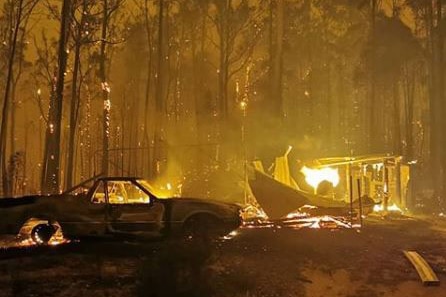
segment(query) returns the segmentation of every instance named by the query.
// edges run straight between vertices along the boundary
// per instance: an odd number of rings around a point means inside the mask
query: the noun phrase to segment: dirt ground
[[[13,251],[6,249],[0,250],[0,296],[202,296],[266,296],[325,296],[371,297],[378,296],[389,297],[446,296],[446,219],[439,217],[435,219],[417,218],[397,218],[386,220],[380,217],[366,219],[364,228],[360,230],[294,230],[283,228],[241,229],[233,239],[211,244],[167,241],[154,243],[90,242],[77,242],[63,246]],[[403,254],[402,250],[416,250],[429,262],[441,282],[440,286],[426,287],[422,285],[415,270]]]

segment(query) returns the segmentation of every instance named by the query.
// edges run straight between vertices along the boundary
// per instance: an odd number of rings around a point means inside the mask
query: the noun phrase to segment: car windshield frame
[[[77,196],[81,193],[74,193],[80,188],[85,187],[89,191],[82,191],[82,193],[87,195],[92,193],[97,187],[99,181],[102,180],[107,181],[116,179],[112,177],[104,177],[99,175],[88,179],[80,183],[61,193],[61,195],[73,195]],[[154,193],[159,193],[164,190],[158,189],[154,186],[146,179],[140,178],[117,177],[116,180],[125,180],[130,181],[145,191],[151,198],[156,199],[168,199],[174,197],[174,195],[168,195],[170,194],[160,196]],[[89,185],[87,184],[92,183]],[[88,185],[88,187],[85,186]]]
[[[161,198],[154,194],[154,192],[156,192],[156,190],[147,180],[143,179],[135,179],[134,181],[137,185],[143,189],[152,197],[156,199],[160,199]]]
[[[61,193],[61,195],[71,195],[75,196],[80,194],[73,194],[76,190],[83,187],[88,188],[88,191],[82,193],[87,194],[92,190],[90,189],[95,188],[96,183],[98,178],[98,176],[94,176],[94,177],[88,179],[72,187]],[[91,183],[92,184],[87,187],[85,186],[89,183]]]

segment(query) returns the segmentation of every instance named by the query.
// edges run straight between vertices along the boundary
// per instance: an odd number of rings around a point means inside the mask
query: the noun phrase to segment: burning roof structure
[[[289,149],[284,156],[276,158],[273,171],[271,175],[264,172],[262,164],[258,161],[254,162],[254,173],[249,181],[249,185],[253,195],[269,219],[284,219],[291,213],[298,211],[313,216],[322,216],[326,215],[342,217],[361,218],[374,210],[384,211],[407,206],[407,187],[409,179],[409,166],[401,163],[401,157],[384,155],[378,156],[345,157],[335,158],[325,158],[290,164],[288,158]],[[297,174],[291,174],[290,166],[300,166]]]

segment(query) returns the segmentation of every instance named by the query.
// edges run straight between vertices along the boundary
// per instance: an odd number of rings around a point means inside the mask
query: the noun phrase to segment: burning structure
[[[401,208],[407,208],[410,204],[408,192],[408,188],[410,176],[410,170],[409,165],[403,163],[400,156],[376,155],[370,156],[332,158],[317,159],[309,162],[311,168],[316,168],[320,174],[314,173],[314,171],[304,172],[306,179],[311,178],[312,174],[320,178],[320,182],[314,188],[316,192],[322,191],[321,195],[325,189],[320,189],[321,184],[327,180],[333,187],[332,197],[336,200],[341,200],[348,201],[352,195],[353,200],[357,200],[360,195],[368,196],[377,202],[382,202],[382,209],[387,210],[390,205],[396,205]],[[308,171],[305,166],[302,169]],[[337,179],[338,177],[339,183],[336,185]]]
[[[325,158],[289,164],[288,155],[290,148],[283,156],[276,158],[273,171],[271,176],[265,173],[262,165],[259,161],[254,162],[255,173],[249,184],[255,198],[269,218],[277,219],[289,216],[293,212],[297,211],[318,215],[352,216],[361,217],[373,211],[384,211],[405,208],[410,204],[408,198],[409,166],[402,163],[402,158],[398,156],[377,155],[372,156]]]

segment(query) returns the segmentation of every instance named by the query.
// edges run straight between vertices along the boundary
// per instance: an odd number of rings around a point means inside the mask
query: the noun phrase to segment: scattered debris
[[[301,216],[294,215],[280,220],[258,220],[260,219],[245,221],[242,227],[245,228],[275,228],[282,229],[280,228],[298,229],[328,229],[332,230],[339,229],[347,229],[358,228],[361,226],[358,224],[354,224],[352,225],[346,217],[338,217],[325,215],[323,216],[312,216],[305,214],[301,214]]]
[[[359,200],[354,200],[351,204],[343,201],[337,201],[321,196],[294,189],[286,184],[282,183],[267,175],[254,169],[255,177],[249,180],[249,184],[255,199],[269,219],[281,219],[296,211],[304,212],[316,217],[321,216],[326,216],[335,217],[342,216],[349,217],[352,215],[357,216],[356,211],[359,206]],[[374,200],[367,196],[363,196],[361,205],[363,215],[367,215],[371,213],[376,204]]]

